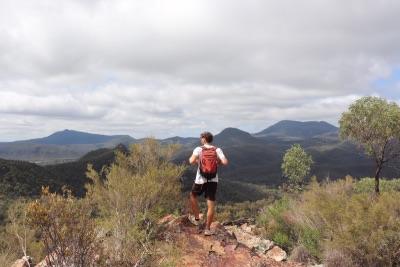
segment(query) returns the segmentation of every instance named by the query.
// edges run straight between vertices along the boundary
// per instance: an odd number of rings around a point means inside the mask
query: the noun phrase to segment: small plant
[[[285,248],[293,247],[295,239],[293,228],[294,227],[291,215],[289,211],[289,206],[290,200],[288,197],[284,197],[284,198],[262,209],[259,216],[257,218],[257,225],[265,228],[266,232],[265,233],[266,237],[272,239],[276,243]]]
[[[320,258],[320,249],[321,234],[319,230],[305,227],[307,228],[302,229],[299,242],[305,247],[312,256],[316,258]]]

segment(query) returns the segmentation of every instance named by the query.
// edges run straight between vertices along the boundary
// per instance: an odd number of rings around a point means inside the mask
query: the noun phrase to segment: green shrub
[[[324,261],[327,266],[339,266],[338,263],[344,263],[340,266],[398,266],[400,262],[398,254],[400,250],[400,193],[397,189],[399,180],[387,181],[383,180],[381,193],[377,195],[373,194],[374,185],[368,178],[357,181],[349,176],[344,179],[329,183],[318,183],[315,179],[307,186],[305,191],[296,199],[285,198],[263,209],[257,220],[258,225],[265,226],[267,237],[284,247],[293,248],[301,248],[301,253],[294,257],[307,259],[309,254],[318,261]],[[367,186],[371,186],[371,190],[366,190]]]
[[[302,229],[299,242],[307,249],[310,254],[311,255],[316,258],[320,258],[320,244],[321,234],[319,230],[310,228],[304,228],[306,229]]]
[[[375,180],[374,178],[370,178],[366,177],[367,178],[363,178],[358,181],[354,183],[353,187],[356,192],[361,193],[372,193],[374,192]],[[379,189],[380,187],[380,192],[387,192],[400,191],[400,179],[394,179],[388,180],[384,179],[380,179],[380,184]]]
[[[400,223],[398,219],[400,214],[400,193],[396,191],[382,192],[378,197],[373,197],[368,193],[358,193],[353,187],[356,182],[350,177],[346,177],[346,179],[327,184],[312,183],[303,195],[301,200],[294,211],[297,224],[317,231],[299,233],[300,241],[309,240],[303,245],[312,244],[307,248],[311,251],[316,248],[321,256],[328,251],[335,251],[335,255],[347,256],[355,266],[389,266],[400,263],[396,255],[400,248]],[[320,246],[313,246],[319,235]],[[334,261],[331,253],[330,261]]]
[[[128,153],[117,152],[115,162],[108,168],[99,173],[90,166],[88,168],[87,177],[92,180],[92,184],[87,184],[88,193],[87,198],[95,204],[98,211],[96,222],[103,235],[102,245],[105,256],[112,266],[126,266],[143,265],[150,256],[151,247],[159,229],[156,222],[167,213],[174,213],[182,202],[181,187],[179,181],[185,170],[185,166],[173,164],[170,160],[179,147],[179,144],[170,144],[163,146],[153,138],[148,138],[144,142],[132,144]],[[104,173],[105,179],[102,179]]]
[[[288,197],[284,197],[270,205],[265,207],[261,210],[260,214],[257,218],[257,225],[266,229],[265,236],[284,248],[289,248],[294,246],[296,239],[293,230],[294,227],[291,215],[289,211],[289,206],[291,201]]]
[[[291,239],[290,241],[289,233],[287,233],[279,231],[275,231],[273,235],[272,239],[275,243],[284,248],[287,248],[291,246],[292,244]]]

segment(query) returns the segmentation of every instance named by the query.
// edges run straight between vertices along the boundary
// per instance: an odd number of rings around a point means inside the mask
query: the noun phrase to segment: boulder
[[[287,259],[287,255],[286,252],[279,247],[277,245],[270,250],[267,251],[266,256],[269,258],[274,259],[274,260],[279,262]]]

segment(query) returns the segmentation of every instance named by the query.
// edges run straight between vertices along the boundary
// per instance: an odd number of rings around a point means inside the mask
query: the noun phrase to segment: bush
[[[338,267],[336,266],[345,267],[349,267],[362,266],[359,264],[357,264],[352,261],[351,257],[344,252],[340,250],[330,249],[324,251],[324,259],[326,267]]]
[[[7,239],[2,235],[0,235],[0,261],[2,264],[2,266],[12,266],[13,263],[19,258],[21,258],[21,252],[18,246],[16,246],[13,244],[11,244],[9,239],[7,237]]]
[[[302,200],[295,211],[297,224],[306,226],[318,232],[320,236],[320,246],[318,250],[325,256],[329,254],[332,261],[332,253],[325,253],[332,250],[338,255],[345,255],[357,266],[389,266],[400,263],[396,257],[400,247],[400,222],[397,218],[400,214],[400,193],[396,191],[389,192],[383,192],[375,198],[367,193],[359,193],[352,188],[356,182],[350,177],[346,177],[346,179],[337,181],[333,183],[321,185],[315,182],[310,185],[308,189],[302,196]],[[310,239],[307,232],[303,232],[299,240]],[[316,241],[316,236],[311,236],[311,240]],[[313,247],[306,247],[312,251]]]
[[[355,182],[353,186],[354,190],[358,193],[374,193],[375,179],[373,178],[366,178],[368,177],[359,180],[359,181]],[[400,179],[394,179],[388,180],[384,179],[380,179],[380,192],[387,192],[400,191]]]
[[[288,211],[289,211],[289,205],[292,200],[285,196],[283,199],[277,201],[270,205],[265,207],[261,210],[260,214],[257,218],[257,225],[266,229],[265,237],[271,239],[276,243],[285,248],[289,248],[295,245],[296,238],[293,231],[294,230],[294,226],[291,215]]]
[[[316,258],[320,258],[320,242],[321,234],[319,230],[317,229],[309,228],[306,228],[302,229],[299,235],[300,236],[299,241],[309,252],[309,254]]]
[[[75,199],[70,192],[64,188],[64,195],[59,195],[55,193],[50,193],[46,187],[42,191],[42,198],[31,203],[27,209],[27,214],[28,222],[34,227],[40,231],[44,250],[44,256],[46,256],[46,262],[48,266],[92,266],[96,249],[95,242],[96,235],[94,222],[91,218],[91,207],[86,199]]]
[[[289,260],[293,262],[298,262],[305,263],[309,265],[314,265],[315,261],[315,258],[310,254],[309,250],[302,245],[299,245],[292,249],[289,259]]]
[[[87,197],[95,204],[98,211],[97,223],[103,234],[102,244],[107,262],[113,266],[133,266],[137,264],[142,266],[146,263],[146,259],[151,256],[151,247],[158,231],[157,220],[167,213],[173,213],[182,204],[181,187],[179,181],[186,169],[184,165],[176,165],[169,161],[180,145],[170,143],[164,147],[153,138],[149,138],[142,143],[132,144],[128,153],[117,152],[115,162],[108,168],[103,170],[106,178],[102,179],[104,173],[98,173],[89,165],[87,176],[92,180],[92,184],[87,185],[88,193]]]
[[[379,195],[371,194],[375,186],[371,185],[372,191],[365,192],[365,183],[370,181],[366,180],[359,182],[355,181],[349,176],[345,179],[330,183],[324,183],[320,184],[315,180],[310,183],[302,194],[296,199],[284,199],[276,202],[263,210],[258,218],[258,223],[266,228],[268,237],[279,244],[292,248],[302,247],[300,252],[296,252],[298,258],[308,258],[304,255],[309,255],[319,261],[324,261],[329,266],[398,266],[400,262],[399,254],[400,248],[400,193],[390,187],[397,187],[398,181],[388,182],[383,182],[382,191]]]

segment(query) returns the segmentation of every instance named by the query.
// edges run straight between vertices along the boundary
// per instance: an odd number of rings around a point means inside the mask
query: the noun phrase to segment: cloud
[[[396,74],[400,64],[399,44],[400,2],[394,0],[374,1],[314,1],[310,0],[292,1],[195,0],[145,1],[110,0],[70,1],[31,1],[1,1],[0,20],[0,133],[0,141],[17,140],[44,136],[65,128],[105,134],[128,134],[134,137],[154,136],[161,138],[175,135],[186,136],[198,136],[198,132],[205,130],[218,132],[227,127],[234,127],[253,132],[260,131],[282,119],[305,120],[323,120],[336,124],[342,112],[357,98],[372,94],[398,101],[399,80]]]

